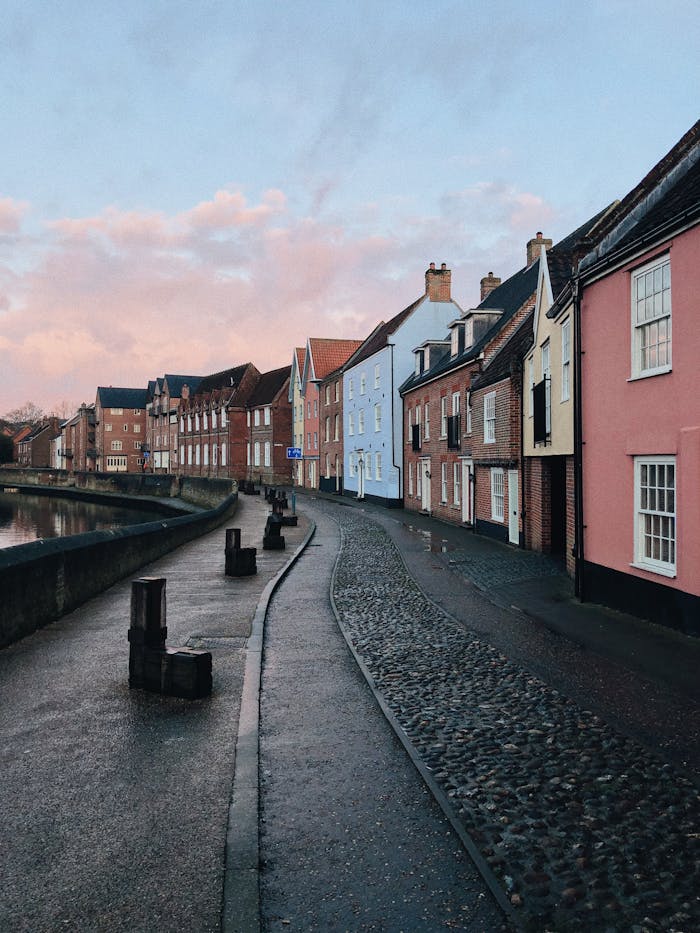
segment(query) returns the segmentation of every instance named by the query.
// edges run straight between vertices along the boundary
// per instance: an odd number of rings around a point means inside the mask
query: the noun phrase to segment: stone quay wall
[[[0,551],[0,648],[7,646],[64,615],[146,564],[221,525],[235,513],[238,501],[237,485],[231,481],[209,481],[213,487],[207,492],[204,488],[207,480],[194,477],[187,491],[192,496],[216,505],[188,514],[173,514],[173,503],[162,520],[62,538],[39,540]],[[122,503],[136,508],[140,504],[152,509],[154,501],[142,502],[136,497],[120,497]],[[72,497],[98,501],[98,492],[81,493],[74,489]],[[116,495],[103,493],[99,501],[114,503]],[[0,485],[11,486],[5,471],[0,471]],[[65,495],[68,490],[55,488],[41,492]]]

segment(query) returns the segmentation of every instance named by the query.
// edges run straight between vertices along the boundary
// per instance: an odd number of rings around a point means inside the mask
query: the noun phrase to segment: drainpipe
[[[522,525],[522,547],[526,548],[526,497],[526,480],[524,450],[524,400],[525,386],[524,373],[525,371],[524,358],[519,361],[518,368],[521,380],[520,393],[520,451],[521,495],[522,507],[520,512]]]
[[[404,499],[403,495],[402,462],[400,466],[395,462],[395,438],[394,434],[395,430],[394,409],[395,404],[394,393],[394,343],[389,343],[391,354],[390,362],[391,380],[391,430],[392,452],[392,466],[398,471],[398,482],[399,498],[402,505]],[[403,423],[404,417],[402,408],[402,413],[400,435],[400,448],[402,452],[404,447],[403,440]]]
[[[583,501],[583,441],[582,418],[582,395],[581,388],[582,382],[581,309],[582,282],[578,273],[572,282],[575,351],[574,356],[574,513],[575,525],[574,529],[575,587],[575,594],[582,602],[585,597],[584,562],[584,524]]]

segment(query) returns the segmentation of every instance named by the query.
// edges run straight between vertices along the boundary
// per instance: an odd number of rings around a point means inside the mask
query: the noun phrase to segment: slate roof
[[[577,252],[585,239],[595,235],[596,229],[601,222],[615,207],[618,202],[613,202],[607,206],[547,251],[547,263],[552,291],[552,295],[554,300],[570,282]]]
[[[262,374],[255,388],[248,399],[248,405],[254,407],[272,403],[289,378],[291,373],[291,366],[287,366]]]
[[[168,391],[172,397],[179,398],[182,394],[182,386],[189,386],[190,392],[194,395],[205,376],[186,376],[174,375],[171,373],[166,373],[162,384],[168,383]]]
[[[420,375],[413,374],[398,388],[401,394],[437,377],[478,357],[484,348],[512,317],[535,295],[537,288],[539,262],[536,261],[520,270],[488,294],[474,310],[480,311],[501,310],[502,314],[487,332],[473,345],[453,358],[448,348],[440,356],[437,362]]]
[[[144,388],[135,388],[111,387],[97,387],[97,397],[102,408],[118,408],[145,409],[147,404],[148,390]]]
[[[230,387],[235,389],[239,384],[251,363],[247,363],[203,377],[195,391],[198,395],[206,392],[210,392],[215,389],[226,388]]]
[[[684,201],[686,207],[692,210],[692,191],[688,191],[688,201],[680,188],[673,197],[673,204],[669,203],[656,214],[660,202],[686,177],[689,187],[695,190],[696,176],[690,175],[700,156],[700,119],[676,144],[619,203],[601,225],[596,245],[581,262],[580,269],[584,271],[603,257],[621,248],[622,240],[628,245],[642,234],[636,232],[628,238],[628,233],[642,229],[648,234],[657,226],[656,221],[663,223],[665,218],[670,219],[673,211],[680,208]],[[647,224],[646,218],[649,214],[653,215]]]
[[[521,323],[505,344],[494,356],[485,370],[471,381],[471,391],[492,385],[509,377],[519,366],[521,360],[532,345],[534,313],[530,313]]]
[[[673,225],[674,221],[700,216],[700,157],[666,192],[648,211],[615,245],[615,249],[622,249],[632,242],[647,236],[664,227]]]

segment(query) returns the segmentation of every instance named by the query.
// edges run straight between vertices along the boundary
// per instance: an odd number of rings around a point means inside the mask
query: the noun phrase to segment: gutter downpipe
[[[574,522],[575,594],[580,601],[585,601],[584,547],[583,470],[582,390],[582,354],[581,335],[582,331],[581,314],[581,300],[582,286],[580,274],[577,273],[573,280],[572,291],[574,314],[574,332],[575,342],[574,365]]]
[[[520,392],[520,450],[521,496],[522,506],[520,514],[522,525],[522,549],[527,548],[526,537],[526,490],[525,486],[526,482],[524,448],[524,404],[525,382],[524,377],[525,369],[524,362],[525,356],[519,362],[519,372],[521,381]]]
[[[402,471],[403,463],[399,466],[395,461],[396,450],[394,442],[395,407],[394,388],[394,343],[389,343],[391,354],[390,362],[391,378],[391,398],[392,452],[392,464],[398,473],[398,487],[399,499],[402,508],[404,503]],[[402,401],[402,410],[400,436],[400,448],[402,452],[404,447],[403,436],[404,413],[403,412],[403,399]]]

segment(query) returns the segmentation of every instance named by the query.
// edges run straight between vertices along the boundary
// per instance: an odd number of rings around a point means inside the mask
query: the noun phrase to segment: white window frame
[[[334,394],[334,399],[337,403],[339,400],[339,380],[336,380],[334,386],[335,387]]]
[[[249,467],[251,464],[251,443],[247,441],[246,448],[246,462]]]
[[[461,483],[462,461],[453,461],[453,504],[458,507],[461,503]]]
[[[227,460],[227,447],[225,443],[222,443],[221,448],[221,465],[222,467],[226,466]]]
[[[380,432],[382,425],[382,415],[381,404],[377,403],[374,407],[374,428],[375,432]]]
[[[255,440],[253,448],[253,466],[260,466],[260,442]]]
[[[222,407],[221,412],[221,426],[224,427],[227,423],[227,416],[226,409]],[[222,461],[222,465],[224,463],[223,459]]]
[[[676,456],[638,456],[634,458],[635,509],[634,559],[633,566],[665,576],[675,577],[677,565],[677,479]],[[658,473],[663,470],[663,479]],[[665,548],[667,557],[662,556]]]
[[[203,449],[203,463],[206,467],[209,465],[209,444],[204,442]]]
[[[325,443],[330,443],[330,415],[326,415],[324,423],[324,437]]]
[[[545,382],[545,430],[547,435],[551,435],[551,350],[549,338],[541,345],[541,377]]]
[[[484,443],[487,444],[495,443],[496,439],[495,433],[496,421],[496,391],[487,393],[484,397]]]
[[[348,436],[354,436],[354,413],[349,411],[348,416]]]
[[[505,517],[505,501],[504,472],[503,468],[493,467],[490,471],[491,503],[491,518],[496,521],[503,522]]]
[[[447,438],[447,395],[440,397],[440,438]]]
[[[372,456],[371,452],[365,452],[364,457],[364,472],[365,480],[371,480],[372,464]]]
[[[380,364],[376,363],[374,367],[374,388],[376,389],[380,388],[381,382],[381,377],[380,372],[381,374]]]
[[[429,441],[430,437],[430,406],[428,401],[424,405],[424,439]]]
[[[364,435],[364,409],[358,409],[358,435]]]
[[[200,465],[201,461],[201,447],[199,442],[195,446],[195,465]]]
[[[351,400],[354,398],[354,382],[353,377],[350,377],[348,381],[348,399]]]
[[[466,416],[465,433],[469,435],[472,433],[472,414],[471,391],[468,387],[465,391],[465,408]]]
[[[360,375],[360,386],[359,393],[361,396],[366,394],[366,374],[363,370]]]
[[[264,467],[271,467],[271,446],[270,441],[264,441]]]
[[[257,408],[254,411],[254,420],[253,422],[255,427],[261,426],[260,425],[260,410],[261,409]]]
[[[571,319],[567,318],[562,322],[561,329],[561,401],[564,402],[570,400],[571,354]]]
[[[271,422],[271,406],[264,406],[264,424],[269,426]]]
[[[672,319],[671,274],[670,255],[664,254],[634,271],[631,276],[631,339],[632,379],[643,378],[669,372],[672,367]],[[647,346],[655,347],[657,354],[660,347],[664,347],[664,362],[652,366],[642,361],[643,341],[646,334],[656,338],[656,342]],[[665,338],[660,332],[666,330]],[[646,293],[651,285],[651,294]]]
[[[335,442],[339,440],[339,420],[340,418],[339,413],[336,412],[334,416],[334,434],[333,438]]]
[[[355,456],[354,452],[350,452],[348,458],[348,472],[350,477],[354,477],[356,475]]]
[[[411,497],[413,494],[413,463],[412,461],[408,463],[408,493]]]
[[[443,461],[441,464],[441,504],[447,504],[447,497],[448,493],[447,486],[447,463]]]
[[[533,419],[534,413],[534,387],[535,383],[534,368],[534,354],[528,358],[528,417]]]
[[[375,452],[375,480],[381,481],[382,477],[382,463],[381,452]]]
[[[111,443],[111,450],[116,451],[121,451],[123,448],[123,442],[120,440],[112,440]]]

